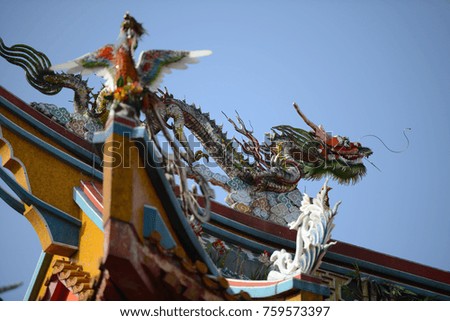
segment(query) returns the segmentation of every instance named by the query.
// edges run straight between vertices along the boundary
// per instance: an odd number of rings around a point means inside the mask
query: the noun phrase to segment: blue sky
[[[450,40],[450,2],[442,0],[378,1],[195,1],[129,1],[112,4],[108,1],[45,1],[33,2],[18,0],[3,3],[0,13],[0,35],[6,44],[24,43],[46,53],[54,64],[65,62],[116,40],[123,14],[128,11],[143,23],[149,34],[140,43],[137,53],[146,49],[210,49],[214,53],[184,71],[176,71],[166,77],[164,83],[175,96],[200,105],[232,132],[221,111],[231,116],[236,108],[244,120],[250,120],[259,139],[274,126],[284,124],[306,128],[291,106],[295,100],[310,119],[336,134],[345,135],[372,148],[375,154],[371,158],[381,172],[367,163],[368,174],[359,184],[344,187],[332,181],[331,201],[343,200],[333,234],[335,239],[450,271],[450,212],[446,197],[449,191],[450,171]],[[0,286],[21,281],[28,284],[40,252],[40,245],[28,221],[11,210],[0,200]],[[0,84],[27,102],[35,101],[50,102],[70,109],[72,96],[70,90],[54,97],[42,95],[27,84],[23,71],[1,59]],[[379,141],[366,135],[377,135],[392,149],[402,150],[407,146],[402,131],[409,127],[410,146],[404,153],[390,153]],[[299,189],[314,195],[323,182],[300,181]],[[3,294],[4,299],[21,299],[26,289],[22,288]],[[90,82],[96,86],[95,76],[90,76]]]

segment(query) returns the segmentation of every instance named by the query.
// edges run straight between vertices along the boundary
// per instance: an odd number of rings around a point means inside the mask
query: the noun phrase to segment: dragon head
[[[358,142],[351,142],[347,137],[337,136],[328,136],[325,141],[319,141],[324,148],[320,148],[319,150],[321,161],[319,163],[325,172],[330,174],[341,183],[357,182],[366,172],[366,168],[363,162],[363,158],[368,158],[373,152],[368,148],[363,146]],[[311,167],[310,173],[319,177],[324,174]]]
[[[372,153],[371,149],[364,147],[358,142],[352,142],[346,137],[336,135],[336,137],[326,132],[322,126],[318,126],[312,122],[304,115],[296,104],[293,105],[306,124],[314,130],[309,132],[305,130],[284,125],[272,128],[281,133],[277,135],[277,140],[282,140],[284,145],[283,152],[289,154],[293,159],[301,164],[304,179],[320,179],[324,176],[329,175],[333,178],[344,184],[355,183],[361,179],[366,173],[366,168],[363,162],[363,158],[368,158]]]

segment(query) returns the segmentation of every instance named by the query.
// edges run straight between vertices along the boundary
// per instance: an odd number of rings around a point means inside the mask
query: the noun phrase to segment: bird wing
[[[115,45],[109,44],[93,52],[84,55],[71,61],[57,65],[50,66],[50,69],[55,71],[60,70],[65,70],[69,73],[74,74],[80,73],[81,75],[85,75],[93,73],[104,78],[107,82],[106,87],[109,84],[113,85],[114,81],[114,67]]]
[[[185,51],[159,50],[149,50],[141,53],[137,64],[137,68],[142,84],[154,91],[157,89],[165,74],[171,73],[171,69],[186,69],[188,64],[197,63],[199,57],[211,55],[209,54],[213,53],[209,50]]]

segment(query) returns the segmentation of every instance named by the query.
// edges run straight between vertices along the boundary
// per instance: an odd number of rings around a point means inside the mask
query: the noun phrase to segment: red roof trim
[[[126,117],[114,116],[116,117],[110,118],[109,117],[105,125],[105,128],[108,128],[114,122],[119,123],[128,127],[133,128],[137,126],[136,120]]]
[[[450,272],[431,267],[407,260],[378,252],[343,242],[339,241],[334,246],[330,247],[330,252],[369,262],[393,269],[440,282],[447,284],[450,284]]]
[[[236,221],[240,223],[279,237],[295,241],[296,239],[296,230],[291,230],[287,227],[276,224],[270,221],[264,220],[257,217],[242,213],[231,208],[223,205],[219,203],[212,201],[211,204],[211,211],[229,219]],[[204,204],[203,199],[199,199],[199,203],[202,207]]]
[[[34,109],[26,103],[11,93],[1,86],[0,87],[0,96],[1,96],[25,112],[34,118],[48,127],[71,141],[76,144],[93,153],[93,146],[88,142],[82,138],[76,135],[61,125],[53,121],[49,118],[38,111]]]
[[[103,202],[102,187],[101,183],[96,182],[92,181],[82,181],[81,180],[82,190],[86,195],[88,198],[101,213],[103,214]]]

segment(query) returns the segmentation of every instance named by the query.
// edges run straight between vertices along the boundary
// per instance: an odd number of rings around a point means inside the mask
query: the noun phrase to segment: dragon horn
[[[319,126],[318,126],[307,118],[300,109],[298,105],[294,102],[293,105],[295,109],[300,116],[307,125],[313,129],[313,130],[316,135],[317,136],[324,141],[326,141],[328,137],[328,136],[324,129]]]

